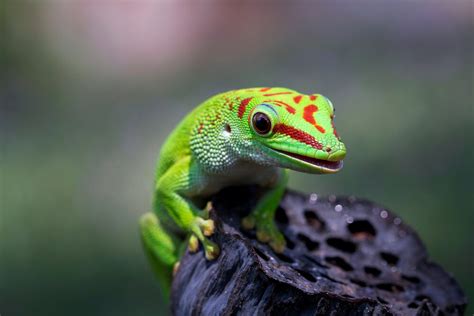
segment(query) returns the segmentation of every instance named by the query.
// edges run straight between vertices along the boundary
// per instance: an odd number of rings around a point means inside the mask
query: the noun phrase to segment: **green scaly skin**
[[[208,260],[214,260],[219,254],[219,247],[207,238],[214,233],[214,222],[209,218],[204,206],[210,196],[225,187],[235,185],[258,184],[266,191],[251,214],[241,222],[244,229],[256,229],[258,240],[269,244],[277,253],[285,249],[285,240],[274,224],[274,215],[284,192],[287,181],[286,168],[308,173],[334,173],[342,169],[342,160],[346,154],[346,149],[333,126],[334,110],[332,103],[322,95],[307,95],[285,88],[251,88],[231,91],[214,96],[195,108],[175,129],[164,144],[159,158],[155,185],[154,212],[143,215],[140,221],[142,240],[153,267],[167,292],[172,278],[173,268],[177,268],[179,259],[188,245],[189,251],[197,251],[200,243]]]

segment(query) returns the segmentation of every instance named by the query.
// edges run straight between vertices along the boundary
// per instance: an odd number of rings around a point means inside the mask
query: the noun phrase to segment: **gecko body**
[[[167,139],[160,152],[155,180],[153,211],[142,216],[140,223],[143,243],[154,268],[165,288],[169,287],[173,271],[186,247],[195,252],[201,243],[207,260],[214,260],[219,254],[219,246],[207,238],[214,233],[214,222],[209,218],[204,206],[210,197],[223,188],[235,185],[258,184],[265,192],[250,215],[241,221],[244,229],[256,229],[257,239],[268,244],[277,252],[283,252],[286,241],[274,223],[274,215],[286,187],[288,169],[309,173],[335,173],[342,168],[346,150],[334,126],[334,107],[329,99],[319,94],[306,95],[290,89],[261,87],[235,90],[219,94],[202,103],[184,118]]]

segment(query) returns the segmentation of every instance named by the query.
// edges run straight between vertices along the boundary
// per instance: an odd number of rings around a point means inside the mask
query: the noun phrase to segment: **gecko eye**
[[[334,114],[335,113],[335,109],[331,101],[327,98],[326,99],[331,111],[331,114]]]
[[[255,130],[258,134],[264,135],[268,134],[271,130],[272,128],[272,124],[270,118],[265,114],[261,112],[258,112],[253,115],[252,122],[253,126]]]

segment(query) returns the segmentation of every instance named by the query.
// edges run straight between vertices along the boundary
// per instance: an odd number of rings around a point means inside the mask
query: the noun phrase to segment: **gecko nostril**
[[[333,150],[329,147],[327,147],[326,149],[326,153],[327,151],[328,153],[332,151]]]

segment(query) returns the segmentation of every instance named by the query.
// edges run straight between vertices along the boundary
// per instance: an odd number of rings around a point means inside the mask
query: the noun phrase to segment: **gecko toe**
[[[250,230],[254,228],[255,228],[256,222],[255,217],[251,216],[244,217],[241,222],[241,224],[242,228],[246,230]]]
[[[283,253],[286,247],[286,242],[283,240],[274,240],[269,243],[269,244],[272,249],[277,253]]]
[[[211,219],[207,219],[209,220],[204,220],[201,224],[201,228],[204,235],[207,236],[211,236],[215,231],[215,225],[213,220]]]
[[[191,235],[190,239],[189,237],[188,250],[192,253],[194,253],[198,251],[199,246],[199,242],[196,236],[195,235]]]
[[[205,247],[205,256],[208,261],[214,260],[219,256],[220,252],[220,247],[215,244],[211,242],[209,242]]]

